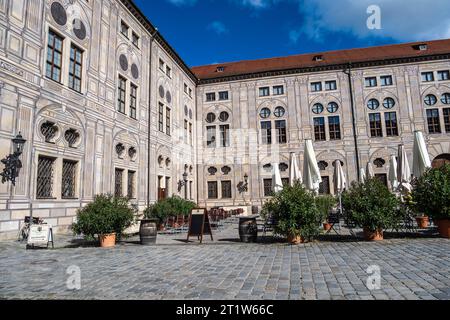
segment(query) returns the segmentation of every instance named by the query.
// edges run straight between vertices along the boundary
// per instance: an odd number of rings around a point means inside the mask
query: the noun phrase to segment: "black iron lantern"
[[[14,149],[14,153],[21,155],[23,151],[26,141],[22,136],[20,131],[16,137],[12,139]]]
[[[186,171],[183,175],[183,181],[186,183],[188,180],[188,174]]]

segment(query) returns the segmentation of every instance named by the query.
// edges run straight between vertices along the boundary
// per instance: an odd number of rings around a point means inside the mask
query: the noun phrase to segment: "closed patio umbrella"
[[[338,194],[342,193],[346,188],[347,186],[347,181],[343,170],[342,165],[340,160],[336,160],[334,164],[335,169],[334,172],[334,182],[335,192]]]
[[[281,171],[280,173],[279,163],[273,163],[272,166],[272,189],[274,193],[277,193],[283,190],[283,185],[281,177]]]
[[[428,153],[424,137],[422,132],[416,130],[414,139],[413,160],[413,175],[418,178],[422,176],[428,168],[431,168],[431,162],[430,157]]]
[[[295,153],[291,153],[290,173],[290,185],[293,186],[294,186],[296,182],[303,183],[302,178],[298,163],[297,155]]]
[[[360,171],[360,183],[364,183],[366,180],[366,170],[363,168],[361,168]]]
[[[393,190],[395,190],[397,189],[399,185],[397,176],[397,172],[398,166],[396,157],[393,154],[390,159],[389,172],[389,181],[391,184]]]
[[[366,175],[367,179],[371,179],[375,177],[375,175],[372,163],[370,162],[368,162],[366,168]]]
[[[306,140],[305,143],[304,164],[303,169],[303,183],[308,190],[318,193],[322,180],[316,157],[313,146],[312,140]]]
[[[411,171],[408,160],[406,152],[404,145],[399,145],[398,156],[398,161],[397,176],[399,184],[399,189],[404,189],[408,191],[408,192],[411,191],[412,187],[410,183],[411,181]]]

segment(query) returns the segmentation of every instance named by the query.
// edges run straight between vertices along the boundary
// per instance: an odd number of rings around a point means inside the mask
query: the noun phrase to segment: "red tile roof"
[[[191,68],[195,75],[201,80],[207,80],[259,73],[289,70],[295,69],[321,67],[346,64],[350,63],[354,64],[367,62],[389,60],[430,56],[450,53],[450,39],[420,42],[355,49],[324,52],[320,53],[304,54],[284,57],[256,60],[234,62],[195,67]],[[419,44],[427,44],[427,50],[418,50]],[[321,61],[315,61],[315,56],[320,56],[324,59]],[[223,72],[218,72],[218,67],[224,67]]]

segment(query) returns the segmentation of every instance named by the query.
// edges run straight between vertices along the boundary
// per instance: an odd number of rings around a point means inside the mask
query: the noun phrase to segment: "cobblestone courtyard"
[[[400,239],[386,240],[381,243],[370,243],[354,241],[323,241],[294,247],[283,243],[240,244],[237,240],[237,227],[233,224],[217,234],[214,243],[209,240],[203,245],[185,243],[185,234],[159,236],[157,246],[144,247],[136,244],[137,238],[129,239],[113,249],[103,249],[91,247],[81,247],[70,242],[70,237],[56,236],[57,249],[25,251],[24,245],[13,241],[0,243],[0,299],[206,299],[443,299],[450,300],[450,240],[436,238]],[[378,265],[381,269],[381,289],[372,291],[367,288],[367,268],[371,265]],[[68,268],[72,266],[78,266],[81,271],[81,289],[77,291],[67,289]]]

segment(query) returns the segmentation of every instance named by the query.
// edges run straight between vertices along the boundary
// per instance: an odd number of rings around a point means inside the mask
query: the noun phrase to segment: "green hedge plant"
[[[194,202],[183,199],[177,196],[174,196],[157,202],[149,207],[144,211],[144,219],[154,219],[158,220],[159,224],[162,225],[168,217],[182,215],[186,217],[190,214],[193,209],[197,206]]]
[[[430,216],[435,220],[439,220],[450,219],[450,165],[447,164],[440,168],[430,169],[421,177],[413,182],[413,186],[412,197],[414,201],[413,206],[416,212]]]
[[[123,197],[115,197],[111,195],[97,195],[92,203],[90,203],[77,212],[77,222],[72,225],[72,229],[75,234],[84,236],[88,239],[94,239],[95,236],[106,235],[114,233],[120,238],[124,231],[126,229],[132,225],[135,220],[136,209],[130,205],[129,200]]]
[[[324,196],[320,196],[316,197],[316,203],[317,209],[318,209],[321,216],[322,222],[326,222],[327,219],[332,209],[336,206],[337,202],[336,198],[330,195],[322,195]]]
[[[322,222],[322,216],[317,207],[314,194],[304,188],[301,184],[298,183],[293,186],[285,186],[281,192],[275,194],[273,198],[264,204],[262,212],[263,217],[267,218],[270,214],[276,222],[274,229],[276,233],[287,237],[292,236],[300,236],[306,240],[310,240],[315,236],[320,234],[320,226]]]
[[[402,215],[399,209],[399,199],[393,194],[389,190],[378,178],[367,179],[364,183],[359,183],[353,182],[350,188],[342,194],[342,204],[344,209],[350,220],[360,227],[366,229],[371,232],[375,232],[379,230],[385,230],[391,228],[395,228],[402,219]]]

